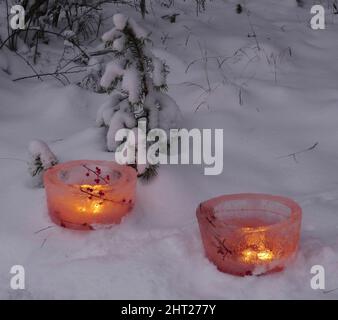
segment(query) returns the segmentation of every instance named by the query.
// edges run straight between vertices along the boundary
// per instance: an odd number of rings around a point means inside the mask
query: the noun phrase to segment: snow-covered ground
[[[15,82],[10,80],[33,73],[21,58],[6,50],[0,51],[0,70],[8,61],[10,74],[0,71],[0,298],[29,299],[81,298],[106,299],[316,299],[338,299],[338,285],[338,46],[338,17],[327,12],[327,29],[315,31],[309,27],[310,7],[298,8],[295,0],[246,0],[246,7],[252,14],[236,14],[235,5],[239,2],[215,0],[207,4],[207,10],[197,17],[190,2],[177,1],[172,11],[180,14],[174,24],[160,18],[165,9],[158,6],[146,17],[145,26],[153,31],[154,53],[165,59],[170,67],[169,92],[182,109],[185,128],[224,128],[224,172],[219,176],[203,176],[203,166],[162,166],[158,178],[148,185],[138,183],[136,208],[121,224],[108,230],[89,232],[70,231],[53,225],[47,213],[44,189],[30,187],[26,163],[28,142],[33,139],[44,139],[62,161],[81,159],[112,159],[113,155],[105,150],[105,129],[95,127],[95,113],[107,96],[92,93],[73,85],[65,87],[54,81],[27,80]],[[201,201],[221,194],[243,192],[259,192],[285,195],[293,198],[304,208],[300,248],[297,260],[283,272],[259,277],[237,277],[221,273],[205,258],[195,216],[195,209]],[[10,267],[19,264],[26,269],[26,290],[10,290]],[[310,289],[312,265],[322,265],[326,272],[326,291]],[[45,50],[39,67],[46,71],[61,48]],[[113,12],[124,11],[140,21],[140,16],[131,9],[113,6]],[[295,158],[287,155],[312,147],[318,142],[314,149],[297,154]],[[113,24],[106,21],[105,30]]]

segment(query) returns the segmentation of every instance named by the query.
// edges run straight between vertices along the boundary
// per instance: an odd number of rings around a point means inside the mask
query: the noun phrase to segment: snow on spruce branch
[[[34,183],[37,186],[42,184],[42,178],[44,171],[52,167],[58,163],[58,159],[45,142],[41,140],[34,140],[29,143],[28,149],[30,156],[29,167],[28,167],[30,175],[33,177]]]

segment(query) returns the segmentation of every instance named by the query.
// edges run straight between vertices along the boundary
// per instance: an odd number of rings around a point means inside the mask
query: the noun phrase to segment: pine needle
[[[149,165],[142,174],[138,174],[138,178],[140,178],[142,182],[147,183],[154,179],[158,174],[159,165]]]

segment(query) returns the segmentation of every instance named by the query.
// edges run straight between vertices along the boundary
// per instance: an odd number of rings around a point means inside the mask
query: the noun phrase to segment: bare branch
[[[12,80],[15,81],[19,81],[21,80],[34,78],[39,77],[39,78],[47,76],[64,76],[66,74],[72,74],[84,72],[86,71],[84,68],[83,70],[71,71],[60,72],[46,73],[39,74],[27,76],[22,77],[14,79]]]

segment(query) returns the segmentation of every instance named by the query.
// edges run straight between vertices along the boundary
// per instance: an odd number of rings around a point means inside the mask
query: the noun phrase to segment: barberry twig
[[[104,193],[100,194],[96,194],[92,192],[88,191],[82,187],[80,187],[80,191],[82,192],[90,197],[98,198],[99,199],[103,201],[107,201],[118,204],[127,204],[126,200],[123,199],[122,201],[116,201],[111,199],[105,198],[103,197]]]
[[[91,197],[99,198],[100,199],[104,201],[112,201],[112,200],[104,198],[101,197],[105,194],[104,193],[98,194],[98,195],[94,193],[93,192],[88,190],[88,191],[82,187],[80,187],[80,191],[90,196]],[[87,189],[89,189],[88,187]]]
[[[214,229],[215,229],[215,226],[212,220],[208,217],[206,217],[206,219],[211,226],[212,227],[214,239],[217,241],[218,245],[216,248],[217,248],[217,253],[220,253],[223,257],[224,260],[225,256],[229,254],[232,255],[232,251],[230,249],[229,250],[225,244],[225,239],[221,240],[219,236]]]
[[[103,181],[107,184],[109,184],[108,180],[101,176],[100,174],[101,170],[99,168],[95,169],[97,170],[95,171],[91,169],[85,165],[83,165],[83,167],[97,176],[97,178],[101,179]]]

